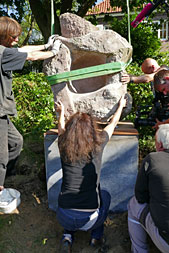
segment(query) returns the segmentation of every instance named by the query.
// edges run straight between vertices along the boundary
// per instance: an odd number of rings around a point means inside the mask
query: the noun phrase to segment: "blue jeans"
[[[57,212],[57,218],[60,224],[63,226],[64,230],[64,234],[71,234],[73,237],[73,233],[78,230],[82,230],[84,229],[80,229],[89,221],[89,218],[93,212],[86,212],[73,210],[69,209],[65,209],[58,207]],[[111,198],[110,194],[106,191],[105,190],[101,190],[102,205],[99,209],[98,212],[98,216],[96,221],[93,225],[89,230],[90,232],[91,230],[91,238],[99,239],[103,236],[104,228],[104,222],[106,219],[108,214]]]
[[[23,140],[22,136],[17,130],[13,124],[7,116],[3,116],[5,117],[0,117],[0,186],[3,186],[6,174],[6,173],[9,175],[13,173],[15,164],[18,157],[21,151],[23,144]]]

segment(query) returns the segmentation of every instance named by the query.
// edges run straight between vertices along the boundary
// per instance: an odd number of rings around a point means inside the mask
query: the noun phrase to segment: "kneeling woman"
[[[90,242],[91,246],[95,246],[103,241],[104,222],[108,214],[110,203],[110,194],[106,191],[100,189],[100,174],[102,154],[105,146],[111,137],[120,118],[123,107],[126,105],[126,101],[123,96],[120,100],[118,109],[117,110],[110,122],[103,130],[99,130],[96,122],[93,117],[85,113],[78,112],[71,116],[65,125],[64,110],[64,105],[60,102],[56,103],[56,109],[59,113],[58,130],[58,143],[60,154],[63,173],[63,179],[61,187],[61,191],[59,195],[58,202],[57,219],[64,228],[64,232],[61,245],[61,252],[69,252],[72,245],[74,232],[78,230],[91,231],[91,240]]]

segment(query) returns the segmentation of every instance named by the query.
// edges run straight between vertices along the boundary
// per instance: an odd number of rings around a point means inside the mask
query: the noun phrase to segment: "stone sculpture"
[[[54,57],[44,61],[43,72],[48,76],[59,74],[65,72],[103,64],[115,62],[122,62],[127,64],[131,60],[132,54],[132,46],[127,42],[128,41],[112,30],[99,30],[99,28],[93,25],[88,21],[74,14],[69,13],[65,13],[60,16],[61,36],[58,37],[62,42],[59,53]],[[124,94],[128,94],[127,106],[123,111],[121,119],[124,117],[130,112],[132,104],[131,96],[127,92],[127,85],[123,85],[120,80],[121,74],[121,70],[119,72],[112,74],[93,77],[85,79],[71,81],[58,83],[51,86],[54,96],[54,101],[61,100],[65,107],[65,116],[68,117],[73,113],[80,111],[90,113],[101,121],[106,122],[113,115],[117,108],[120,97]]]

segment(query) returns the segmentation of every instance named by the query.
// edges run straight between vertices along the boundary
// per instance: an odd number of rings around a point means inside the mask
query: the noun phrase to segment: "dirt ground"
[[[47,194],[46,189],[45,169],[44,162],[43,144],[34,144],[26,143],[28,151],[25,151],[26,155],[21,155],[17,171],[18,175],[7,178],[5,182],[5,187],[10,187],[19,190],[21,194],[21,203],[18,208],[11,214],[0,214],[0,253],[59,253],[59,245],[63,229],[57,222],[55,213],[48,208]],[[95,250],[89,246],[90,233],[78,231],[75,235],[75,241],[73,245],[72,253],[88,253],[92,252],[113,253],[130,253],[130,242],[127,227],[127,212],[118,214],[109,214],[109,215],[105,223],[105,235],[107,239],[107,243],[108,247],[106,251],[102,251],[98,248]],[[149,239],[150,249],[150,253],[157,253],[159,252]]]

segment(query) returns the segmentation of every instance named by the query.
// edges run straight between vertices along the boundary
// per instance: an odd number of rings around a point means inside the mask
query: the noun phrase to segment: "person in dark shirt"
[[[164,97],[161,98],[165,101],[165,106],[169,111],[169,70],[164,69],[155,74],[154,79],[154,87],[157,93],[158,94]],[[156,129],[158,129],[158,126],[162,124],[167,124],[169,123],[169,119],[167,119],[162,121],[156,120],[157,122],[155,126],[153,127]]]
[[[169,124],[164,124],[159,126],[155,136],[156,152],[153,152],[147,155],[143,161],[137,177],[135,188],[135,196],[129,201],[128,208],[128,225],[129,233],[132,244],[132,252],[137,253],[145,253],[149,252],[148,248],[147,239],[147,234],[148,234],[156,246],[161,252],[165,253],[169,253]]]
[[[103,130],[99,130],[96,122],[91,115],[78,112],[70,117],[70,118],[65,125],[64,110],[64,106],[60,101],[56,105],[56,109],[59,113],[58,128],[58,145],[60,153],[63,175],[61,190],[58,199],[57,219],[64,228],[64,232],[61,245],[61,252],[70,252],[73,240],[73,235],[75,231],[80,230],[86,231],[91,230],[91,238],[90,245],[95,246],[103,243],[103,234],[104,226],[103,224],[107,216],[110,204],[110,194],[106,191],[100,189],[100,174],[102,154],[105,146],[111,137],[120,118],[123,107],[126,105],[126,100],[123,96],[120,100],[118,109],[117,110],[110,122]]]
[[[17,130],[11,121],[9,116],[13,116],[17,114],[12,87],[12,71],[18,70],[22,69],[26,60],[43,60],[52,57],[57,54],[59,50],[61,42],[57,39],[55,42],[56,36],[51,36],[49,39],[47,44],[43,45],[28,45],[21,48],[12,48],[18,43],[18,39],[21,33],[21,27],[17,21],[11,18],[3,16],[4,17],[0,17],[0,191],[4,190],[4,184],[6,173],[11,176],[14,172],[14,167],[17,159],[21,151],[23,143],[23,139],[21,135]],[[51,47],[51,51],[42,51],[50,48]]]

